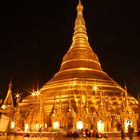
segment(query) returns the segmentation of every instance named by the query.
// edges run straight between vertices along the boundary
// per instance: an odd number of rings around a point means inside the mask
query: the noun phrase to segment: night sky
[[[55,0],[51,1],[47,0],[45,3],[39,1],[31,3],[27,2],[21,3],[14,3],[13,1],[1,4],[0,13],[0,96],[5,96],[7,92],[10,79],[12,77],[13,88],[12,89],[13,93],[21,92],[25,95],[28,90],[34,87],[38,84],[40,88],[49,80],[50,80],[59,69],[64,55],[68,50],[71,44],[75,18],[76,18],[76,12],[77,0]],[[87,31],[91,47],[98,56],[103,69],[107,73],[122,86],[127,85],[129,93],[136,97],[140,92],[140,42],[139,20],[138,4],[131,2],[119,0],[115,1],[111,0],[83,0],[82,2],[84,6],[84,16],[86,23]]]

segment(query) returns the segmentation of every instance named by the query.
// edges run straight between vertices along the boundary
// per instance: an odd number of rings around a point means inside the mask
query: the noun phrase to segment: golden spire
[[[83,15],[83,9],[84,9],[82,4],[80,0],[79,1],[77,7],[77,18],[76,16],[74,31],[72,39],[72,43],[70,48],[63,58],[63,59],[60,70],[62,72],[64,70],[80,68],[80,69],[83,68],[84,70],[87,69],[95,69],[101,71],[102,71],[100,63],[98,57],[94,52],[90,46],[89,41],[88,43],[88,39],[85,22]],[[89,65],[86,63],[90,63]]]
[[[79,2],[77,6],[77,16],[75,22],[74,32],[73,37],[73,42],[71,46],[71,48],[76,48],[76,47],[80,48],[78,47],[83,48],[88,47],[89,50],[89,48],[91,49],[89,46],[87,33],[86,30],[85,21],[83,15],[83,4],[82,6],[81,0],[79,0]]]
[[[14,107],[13,101],[11,87],[12,89],[12,83],[10,79],[9,88],[7,94],[7,95],[2,106],[2,109],[4,105],[4,108],[7,107],[5,108],[10,107]]]
[[[56,110],[57,112],[56,107],[56,97],[54,96],[53,106],[50,113],[50,116],[55,116],[56,114]]]
[[[100,104],[102,108],[103,106],[103,95],[104,94],[100,93]]]
[[[11,90],[12,84],[11,79],[9,85],[9,90]]]
[[[83,6],[81,2],[81,0],[79,0],[79,2],[77,8],[78,15],[82,15],[83,10]]]
[[[128,95],[127,88],[126,83],[124,88],[125,90],[125,103],[127,107],[129,106],[128,99]]]

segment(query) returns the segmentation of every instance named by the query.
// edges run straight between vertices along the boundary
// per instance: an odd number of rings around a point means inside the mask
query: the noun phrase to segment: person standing
[[[123,127],[121,129],[121,138],[124,139],[125,137],[125,133]]]
[[[133,136],[134,128],[130,125],[129,124],[128,131],[128,135],[130,140],[133,140]]]

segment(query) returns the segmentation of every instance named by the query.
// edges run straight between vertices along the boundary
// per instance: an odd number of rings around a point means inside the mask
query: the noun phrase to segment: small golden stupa
[[[12,84],[10,80],[9,87],[6,97],[3,102],[1,106],[0,107],[0,132],[6,132],[8,129],[8,127],[13,115],[14,115],[14,105],[12,96],[12,92],[11,87],[12,89]]]
[[[19,105],[22,114],[24,119],[24,123],[29,124],[31,129],[31,124],[40,123],[41,125],[42,128],[45,128],[45,126],[54,128],[54,123],[56,123],[56,126],[62,128],[70,128],[77,129],[77,123],[79,120],[84,124],[80,127],[91,129],[92,128],[96,128],[100,131],[106,131],[110,132],[113,131],[117,131],[118,124],[125,125],[126,127],[131,123],[137,130],[137,124],[136,111],[138,104],[137,100],[132,96],[127,94],[127,90],[122,88],[119,84],[110,77],[107,73],[103,71],[100,63],[98,57],[92,49],[88,41],[88,37],[86,29],[85,21],[83,15],[83,6],[80,0],[77,7],[77,18],[76,16],[74,31],[72,39],[72,43],[68,51],[63,58],[59,71],[54,75],[52,79],[47,82],[38,92],[39,92],[38,96],[29,96],[24,99]],[[39,118],[39,114],[38,112],[45,115],[40,115],[40,119]],[[120,117],[125,116],[125,120]],[[26,113],[29,111],[31,113]],[[42,120],[41,122],[38,121]]]

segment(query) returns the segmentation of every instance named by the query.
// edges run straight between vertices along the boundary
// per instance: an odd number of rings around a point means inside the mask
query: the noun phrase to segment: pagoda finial
[[[83,24],[84,26],[82,30],[86,30],[84,17],[83,16],[83,9],[84,9],[82,4],[81,1],[82,0],[79,0],[79,2],[77,6],[77,17],[75,21],[75,28],[76,30],[76,26],[82,27]]]
[[[77,11],[78,15],[82,15],[83,9],[83,4],[82,6],[81,0],[79,0],[78,6],[77,7]]]
[[[9,90],[11,90],[12,86],[12,77],[11,75],[9,86]]]
[[[9,86],[9,90],[11,90],[12,86],[12,82],[10,80]]]
[[[7,107],[5,108],[12,107],[13,109],[14,106],[13,101],[11,87],[12,89],[12,83],[10,79],[9,88],[7,94],[7,95],[1,108],[5,107],[3,108]]]
[[[125,92],[125,99],[126,105],[128,108],[129,103],[128,102],[128,93],[126,83],[124,88]]]
[[[73,37],[73,41],[71,47],[72,48],[76,48],[78,46],[79,49],[81,47],[84,48],[82,47],[87,48],[88,46],[88,49],[91,49],[89,45],[88,38],[86,30],[85,21],[83,15],[83,9],[84,9],[82,4],[81,1],[82,0],[79,0],[77,7],[77,16],[75,22],[74,32]]]

